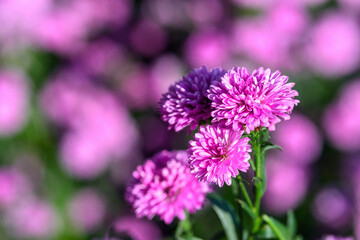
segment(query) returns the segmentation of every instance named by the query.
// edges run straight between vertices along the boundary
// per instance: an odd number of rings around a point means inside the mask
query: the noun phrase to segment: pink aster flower
[[[224,70],[218,68],[208,71],[205,66],[201,68],[195,69],[178,82],[170,87],[168,92],[164,94],[159,104],[159,111],[164,121],[169,123],[169,129],[174,128],[177,132],[188,126],[193,130],[199,125],[200,121],[209,119],[211,112],[211,102],[206,96],[208,90],[211,84],[214,84],[219,81],[221,77],[225,74]]]
[[[201,208],[205,199],[205,194],[210,191],[209,187],[207,183],[199,182],[196,179],[191,173],[187,163],[188,157],[185,151],[175,151],[171,152],[163,151],[148,160],[142,165],[137,167],[133,174],[133,178],[127,188],[126,198],[132,205],[136,213],[137,217],[146,217],[151,220],[156,214],[167,224],[171,223],[176,216],[182,220],[185,218],[185,210],[192,213]]]
[[[251,148],[248,143],[250,139],[248,138],[241,138],[243,131],[233,131],[229,129],[224,129],[208,125],[205,127],[201,125],[199,132],[194,135],[195,140],[189,142],[190,146],[188,151],[190,155],[189,162],[192,173],[200,180],[209,182],[213,182],[222,187],[225,181],[226,185],[231,185],[231,177],[235,177],[239,174],[239,170],[243,172],[247,171],[250,165],[249,163]]]
[[[278,71],[273,72],[269,69],[265,69],[261,67],[255,70],[250,74],[246,68],[235,67],[227,72],[218,84],[211,86],[208,92],[208,97],[212,102],[213,110],[211,114],[214,123],[218,123],[222,126],[228,128],[232,127],[234,131],[244,129],[248,133],[256,128],[266,127],[271,131],[275,130],[275,125],[281,121],[279,117],[288,120],[293,109],[300,101],[293,98],[299,94],[296,90],[291,90],[295,83],[287,83],[288,77],[283,75]]]

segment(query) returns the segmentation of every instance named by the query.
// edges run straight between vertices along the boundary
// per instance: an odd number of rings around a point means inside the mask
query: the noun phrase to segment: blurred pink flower
[[[329,235],[322,237],[321,240],[354,240],[354,238],[352,237],[343,237],[331,235]]]
[[[46,19],[39,23],[36,29],[35,40],[36,44],[44,48],[49,49],[58,53],[70,54],[74,51],[78,51],[85,43],[86,33],[88,29],[85,27],[86,23],[81,15],[74,15],[74,11],[64,12],[55,12],[48,16]]]
[[[350,207],[351,204],[344,194],[337,189],[332,187],[328,187],[321,190],[317,195],[314,201],[313,206],[313,214],[315,218],[323,224],[333,229],[337,229],[342,228],[349,224],[351,220],[351,213],[352,209]]]
[[[138,219],[134,217],[130,216],[126,216],[118,219],[114,224],[114,229],[117,234],[121,234],[122,233],[129,236],[134,239],[139,240],[157,240],[162,239],[162,235],[160,229],[153,223],[147,220],[142,219]]]
[[[27,178],[23,174],[17,170],[9,168],[0,168],[0,207],[6,207],[4,208],[10,207],[15,204],[20,200],[24,199],[26,195],[30,195],[31,189],[30,183],[29,183]]]
[[[282,159],[276,159],[270,155],[267,160],[267,174],[268,176],[267,187],[264,198],[264,205],[266,209],[273,213],[278,214],[283,214],[292,209],[296,208],[301,202],[306,195],[309,178],[306,169],[295,165],[290,164]]]
[[[98,75],[103,75],[114,69],[116,65],[121,63],[124,59],[124,52],[123,47],[119,44],[109,39],[104,38],[93,42],[88,43],[85,47],[78,52],[74,54],[72,58],[74,64],[78,66],[86,72],[91,74]]]
[[[106,211],[106,204],[104,198],[99,193],[94,190],[89,188],[90,189],[83,189],[78,192],[73,196],[69,202],[68,209],[68,213],[72,221],[81,229],[86,231],[91,232],[95,230],[101,225],[104,219]]]
[[[356,0],[338,0],[339,5],[345,9],[346,10],[351,11],[355,11],[360,12],[360,1]]]
[[[13,235],[21,238],[32,239],[48,239],[55,235],[59,227],[59,220],[57,215],[55,211],[51,205],[45,202],[38,200],[33,200],[31,201],[27,201],[20,204],[16,206],[18,207],[8,209],[4,217],[5,223],[9,228]]]
[[[350,83],[345,86],[341,91],[337,100],[330,105],[326,110],[324,114],[323,121],[323,127],[329,139],[334,146],[339,149],[345,151],[357,151],[360,147],[360,128],[359,124],[360,118],[360,78]]]
[[[253,8],[258,8],[265,9],[271,7],[269,6],[274,6],[274,4],[278,1],[276,0],[232,0],[233,3],[240,5],[238,6]]]
[[[134,151],[135,144],[137,141],[137,131],[133,122],[125,109],[111,92],[100,87],[90,83],[86,77],[78,73],[72,72],[65,72],[59,75],[45,87],[41,97],[41,103],[45,112],[52,120],[61,125],[67,127],[70,131],[64,138],[61,146],[60,153],[65,167],[68,171],[76,176],[83,178],[91,178],[101,173],[113,159],[125,159],[127,155]]]
[[[280,146],[284,150],[279,154],[283,155],[286,160],[294,163],[306,165],[316,160],[319,156],[321,152],[322,148],[322,139],[320,133],[315,124],[311,122],[308,118],[303,115],[297,114],[293,114],[291,120],[292,121],[286,121],[279,124],[276,131],[273,134],[274,143]]]
[[[200,26],[213,24],[219,21],[223,20],[224,14],[224,5],[221,0],[199,0],[197,1],[190,1],[185,3],[189,18],[191,18],[194,23]]]
[[[277,68],[292,67],[293,63],[290,53],[290,43],[287,35],[281,34],[276,31],[276,27],[271,25],[265,18],[260,18],[256,19],[236,21],[233,27],[232,42],[233,49],[237,52],[251,59],[259,64]]]
[[[150,70],[151,77],[153,89],[153,101],[158,102],[164,92],[168,90],[169,86],[173,84],[180,79],[181,79],[184,74],[184,67],[182,61],[173,54],[165,54],[156,59]]]
[[[38,0],[34,1],[22,0],[2,0],[0,3],[0,21],[2,24],[0,31],[0,40],[3,43],[13,45],[18,48],[18,44],[27,43],[32,39],[36,30],[33,26],[38,26],[43,22],[46,15],[51,6],[51,1],[47,0]]]
[[[307,28],[308,24],[309,17],[306,11],[306,9],[292,2],[287,1],[283,1],[276,6],[272,8],[267,12],[267,16],[266,20],[272,26],[272,30],[276,32],[275,35],[278,35],[279,39],[282,39],[282,41],[292,41],[297,40],[306,28]]]
[[[60,4],[52,3],[51,9],[48,9],[43,19],[36,24],[37,28],[33,28],[33,32],[35,32],[35,42],[41,46],[59,53],[65,54],[69,54],[80,49],[85,44],[87,36],[103,28],[119,27],[125,24],[130,16],[132,7],[130,0],[103,0],[100,5],[97,1],[78,0],[74,1],[67,1]]]
[[[74,176],[81,178],[88,179],[96,177],[106,169],[110,163],[110,158],[106,151],[103,151],[102,147],[98,145],[98,143],[96,140],[96,135],[89,133],[78,133],[69,133],[64,136],[60,145],[60,151],[61,163],[68,173]]]
[[[150,70],[146,67],[141,66],[134,69],[124,77],[123,81],[120,84],[120,91],[125,100],[124,101],[129,108],[139,109],[143,109],[151,107],[155,107],[159,99],[154,100],[153,95],[153,79]]]
[[[136,52],[142,55],[147,56],[152,56],[157,54],[161,52],[166,47],[167,43],[167,35],[163,28],[154,22],[147,20],[143,19],[138,22],[132,29],[129,36],[130,44]]]
[[[185,43],[184,48],[184,54],[187,60],[192,67],[198,67],[205,66],[211,68],[219,66],[224,64],[228,59],[230,54],[229,47],[229,41],[227,36],[223,32],[216,30],[207,29],[192,33],[188,38]]]
[[[144,0],[142,6],[142,10],[147,17],[164,26],[176,28],[181,28],[181,29],[189,27],[189,21],[188,16],[186,13],[186,2],[182,1],[166,0]]]
[[[347,14],[339,12],[328,12],[321,17],[314,25],[311,29],[309,39],[304,50],[304,61],[315,71],[320,74],[330,78],[333,78],[353,72],[359,65],[360,61],[360,28],[355,18],[353,18]]]
[[[14,71],[6,70],[2,70],[0,73],[0,135],[7,135],[16,134],[24,125],[27,117],[29,98],[27,79],[18,72]]]

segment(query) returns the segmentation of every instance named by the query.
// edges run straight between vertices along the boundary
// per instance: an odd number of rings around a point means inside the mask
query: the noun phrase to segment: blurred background
[[[167,88],[193,68],[203,66],[229,68],[233,66],[245,66],[252,70],[260,66],[269,67],[290,76],[290,81],[295,82],[301,102],[291,120],[279,124],[272,136],[273,142],[283,147],[284,152],[270,151],[268,163],[268,188],[264,202],[264,210],[281,218],[290,209],[294,209],[298,219],[299,232],[306,239],[319,239],[324,233],[360,237],[360,0],[104,0],[100,1],[78,0],[0,0],[0,239],[45,239],[68,240],[100,239],[114,231],[122,235],[124,239],[172,239],[177,222],[167,226],[159,221],[137,220],[124,200],[125,186],[136,166],[162,149],[186,149],[190,138],[185,132],[175,133],[167,130],[156,111],[158,101]],[[193,217],[195,234],[209,240],[222,226],[211,208],[206,206]],[[230,190],[225,186],[222,190],[225,194]]]

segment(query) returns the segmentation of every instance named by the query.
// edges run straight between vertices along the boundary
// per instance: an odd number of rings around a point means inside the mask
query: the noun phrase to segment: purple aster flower
[[[151,220],[156,214],[167,224],[171,223],[176,216],[182,220],[185,218],[185,210],[192,213],[201,208],[205,199],[205,194],[211,190],[207,183],[199,182],[196,179],[191,173],[187,163],[188,157],[186,151],[162,151],[138,167],[133,173],[133,178],[127,188],[126,198],[133,206],[137,217],[147,217]]]
[[[289,115],[295,106],[300,102],[293,97],[298,96],[298,92],[292,89],[295,83],[287,83],[288,77],[283,75],[278,71],[273,72],[269,69],[265,69],[261,67],[255,70],[250,74],[246,68],[234,67],[225,74],[217,85],[212,85],[209,90],[208,98],[212,100],[212,104],[213,110],[211,114],[214,117],[213,122],[217,122],[224,127],[229,128],[233,127],[233,130],[245,129],[247,133],[261,127],[266,127],[272,132],[275,128],[275,124],[281,121],[279,117],[281,117],[285,120],[291,119]]]
[[[207,127],[201,126],[199,132],[194,135],[195,140],[190,142],[190,147],[188,151],[190,155],[189,160],[191,171],[200,180],[209,182],[213,182],[222,187],[225,181],[226,185],[231,185],[231,177],[235,177],[239,174],[239,170],[243,172],[247,171],[250,165],[249,163],[251,148],[248,143],[250,139],[248,138],[241,138],[243,131],[233,131],[229,129],[225,129],[209,125],[205,126]]]
[[[176,133],[189,125],[193,131],[198,126],[200,121],[208,119],[211,115],[211,101],[206,96],[208,90],[211,84],[218,82],[225,73],[225,71],[218,68],[208,71],[206,67],[202,67],[192,71],[181,80],[170,87],[168,92],[164,94],[160,102],[159,110],[163,120],[169,123],[169,129],[174,128]]]

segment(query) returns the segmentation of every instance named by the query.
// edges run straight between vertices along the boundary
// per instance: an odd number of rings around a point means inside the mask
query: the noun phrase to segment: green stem
[[[176,239],[180,240],[185,238],[186,239],[192,237],[193,237],[192,227],[190,219],[190,216],[188,212],[187,211],[185,212],[186,216],[185,219],[180,221],[177,227],[175,235],[176,235]]]
[[[255,159],[256,169],[255,174],[256,178],[255,187],[255,202],[254,207],[255,213],[257,217],[254,223],[252,233],[256,233],[259,229],[261,225],[262,219],[261,221],[260,211],[261,199],[263,195],[264,191],[263,192],[264,176],[264,169],[262,156],[261,151],[261,132],[260,132],[253,134],[253,152]]]
[[[253,208],[253,204],[249,195],[243,182],[242,181],[241,177],[238,176],[239,183],[240,189],[245,199],[245,200],[250,207],[251,208]]]

